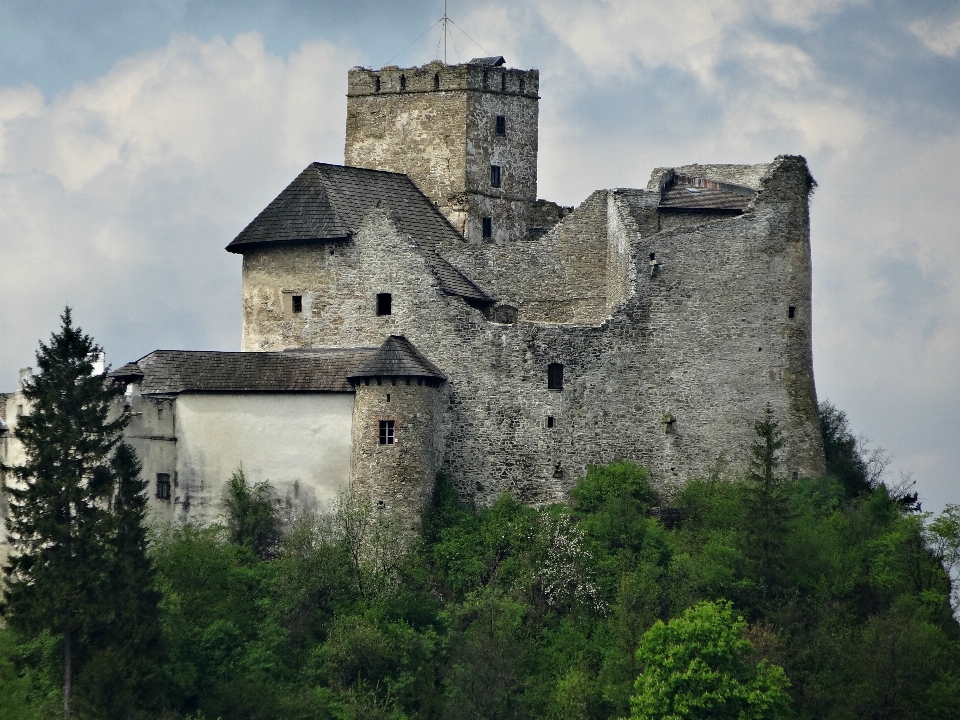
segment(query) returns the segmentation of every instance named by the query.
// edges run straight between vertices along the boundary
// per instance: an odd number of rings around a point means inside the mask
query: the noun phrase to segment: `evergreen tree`
[[[70,308],[61,315],[62,327],[47,346],[41,343],[36,358],[40,374],[25,384],[23,392],[31,411],[18,419],[15,437],[23,444],[27,464],[13,469],[20,482],[6,489],[10,503],[9,530],[13,551],[6,569],[7,585],[4,591],[4,614],[13,628],[30,635],[46,631],[63,638],[63,715],[70,717],[77,648],[87,640],[96,623],[98,608],[108,579],[110,515],[106,506],[113,487],[109,458],[128,419],[124,414],[114,417],[110,406],[123,389],[107,384],[103,376],[94,375],[93,361],[102,352],[92,338],[73,326]]]
[[[762,583],[763,599],[767,598],[770,589],[777,586],[778,572],[782,565],[782,549],[789,519],[788,505],[781,491],[782,478],[777,472],[780,465],[779,453],[786,444],[772,408],[768,405],[765,409],[763,418],[756,421],[754,427],[758,440],[751,445],[751,465],[749,475],[752,485],[748,494],[748,509],[752,518],[748,533],[751,542],[749,552],[756,562]]]
[[[78,683],[78,699],[98,718],[122,720],[135,717],[158,705],[160,683],[157,676],[161,662],[161,645],[159,615],[160,594],[156,585],[155,571],[148,550],[146,481],[140,478],[142,467],[133,449],[125,443],[120,443],[109,465],[117,488],[112,500],[110,534],[108,540],[110,552],[109,572],[106,582],[107,591],[91,639],[91,652]]]

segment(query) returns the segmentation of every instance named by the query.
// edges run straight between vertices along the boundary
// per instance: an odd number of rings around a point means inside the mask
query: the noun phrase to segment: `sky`
[[[714,0],[699,2],[628,0],[449,0],[448,62],[489,54],[505,55],[509,66],[541,70],[539,196],[573,206],[597,188],[644,187],[653,168],[687,163],[768,163],[780,154],[804,154],[819,185],[811,205],[815,371],[818,394],[846,412],[855,431],[891,454],[890,482],[910,475],[929,511],[960,498],[960,2],[929,0]],[[0,390],[13,391],[19,368],[31,365],[38,342],[57,328],[65,304],[117,366],[159,348],[237,350],[240,343],[240,259],[222,249],[310,161],[343,163],[346,72],[351,66],[418,65],[443,55],[439,32],[442,1],[200,0],[0,0]]]

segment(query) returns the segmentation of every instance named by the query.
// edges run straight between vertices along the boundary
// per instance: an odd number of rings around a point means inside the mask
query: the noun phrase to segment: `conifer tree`
[[[124,720],[140,716],[160,703],[158,674],[161,661],[161,643],[158,605],[162,596],[157,588],[155,571],[148,550],[146,482],[140,476],[142,466],[133,449],[122,442],[109,463],[116,489],[111,502],[108,573],[105,583],[106,590],[91,636],[89,659],[81,673],[77,691],[78,700],[98,718]]]
[[[26,464],[13,469],[20,482],[7,489],[10,505],[9,529],[13,551],[5,571],[4,614],[11,626],[28,635],[46,631],[63,638],[63,705],[65,718],[70,716],[77,648],[87,639],[96,621],[99,602],[104,593],[111,550],[107,541],[112,522],[106,505],[113,486],[109,458],[128,420],[125,415],[114,416],[110,404],[122,391],[94,373],[94,360],[102,351],[89,336],[73,326],[70,308],[61,315],[62,326],[46,346],[41,342],[36,358],[40,374],[24,384],[23,392],[31,411],[18,419],[15,436],[25,448]]]
[[[751,541],[750,552],[757,564],[763,585],[761,590],[765,600],[770,588],[777,585],[777,575],[782,563],[780,558],[789,515],[788,507],[780,488],[783,479],[777,472],[781,462],[779,454],[786,444],[772,408],[768,405],[765,409],[763,418],[755,422],[754,427],[758,440],[751,445],[752,456],[749,479],[753,482],[747,499],[752,522],[749,531]]]

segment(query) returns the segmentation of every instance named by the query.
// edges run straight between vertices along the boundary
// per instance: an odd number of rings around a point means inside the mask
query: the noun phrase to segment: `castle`
[[[243,352],[156,351],[112,371],[133,418],[125,434],[143,461],[153,509],[160,517],[212,519],[221,511],[223,481],[241,464],[251,480],[268,479],[291,504],[324,501],[350,483],[371,493],[376,505],[414,514],[428,497],[437,471],[445,470],[462,496],[485,504],[507,491],[529,504],[560,500],[589,465],[625,458],[650,468],[653,484],[665,488],[708,473],[723,459],[734,470],[746,467],[755,421],[769,403],[786,434],[784,468],[796,476],[824,471],[811,353],[811,276],[808,199],[814,183],[803,158],[783,155],[764,165],[695,165],[655,169],[646,188],[597,190],[573,210],[537,198],[539,71],[507,68],[500,56],[460,64],[349,70],[344,166],[311,163],[226,247],[242,256]],[[18,391],[0,401],[10,430],[25,410]],[[15,465],[19,451],[8,431],[0,442],[0,460]]]

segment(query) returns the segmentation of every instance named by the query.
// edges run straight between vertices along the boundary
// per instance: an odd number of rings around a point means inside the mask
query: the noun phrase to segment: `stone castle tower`
[[[344,165],[404,173],[420,188],[468,241],[502,241],[524,235],[531,221],[530,211],[537,198],[538,110],[539,71],[506,68],[502,57],[475,59],[469,63],[451,66],[438,62],[412,68],[386,67],[376,71],[356,67],[349,72]]]

